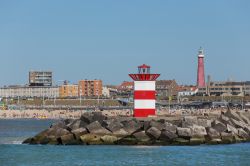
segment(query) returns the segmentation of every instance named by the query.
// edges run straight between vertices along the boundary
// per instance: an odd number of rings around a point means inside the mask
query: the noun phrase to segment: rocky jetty
[[[118,117],[107,117],[98,112],[83,114],[80,119],[75,120],[69,119],[63,120],[51,125],[50,128],[45,130],[33,137],[29,138],[22,143],[27,144],[40,144],[63,145],[189,145],[212,144],[227,144],[250,141],[250,112],[245,111],[239,112],[229,110],[217,118],[213,119],[206,117],[187,116],[175,121],[169,121],[163,118],[161,119],[141,119]]]

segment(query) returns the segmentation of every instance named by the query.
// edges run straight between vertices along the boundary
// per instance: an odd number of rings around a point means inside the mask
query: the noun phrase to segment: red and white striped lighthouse
[[[145,117],[157,115],[156,114],[155,102],[156,98],[155,83],[156,79],[161,75],[159,74],[150,74],[150,66],[144,64],[140,66],[138,66],[138,74],[129,74],[129,75],[134,81],[134,117]]]

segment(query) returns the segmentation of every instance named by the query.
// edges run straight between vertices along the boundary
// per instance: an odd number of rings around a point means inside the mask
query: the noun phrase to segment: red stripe
[[[134,99],[142,99],[155,100],[156,99],[155,94],[156,94],[155,91],[135,91],[134,94]]]
[[[134,109],[134,117],[147,117],[151,115],[152,116],[156,115],[156,110],[154,109]]]

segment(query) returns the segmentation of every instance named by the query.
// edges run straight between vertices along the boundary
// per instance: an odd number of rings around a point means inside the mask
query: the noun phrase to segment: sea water
[[[0,166],[68,166],[103,165],[107,166],[126,165],[186,165],[206,165],[211,166],[215,165],[244,166],[250,165],[250,143],[241,144],[208,146],[206,145],[200,146],[62,146],[40,145],[21,145],[21,142],[26,138],[32,136],[41,131],[49,127],[49,125],[55,121],[49,120],[0,120]]]

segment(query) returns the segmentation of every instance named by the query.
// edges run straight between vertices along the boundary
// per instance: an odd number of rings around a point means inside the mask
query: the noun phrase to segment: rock
[[[113,120],[109,120],[105,122],[107,124],[105,125],[107,129],[114,133],[114,132],[118,131],[123,128],[123,124],[116,120],[112,119]]]
[[[60,141],[62,145],[75,145],[79,144],[76,140],[73,134],[67,134],[69,135],[64,135],[59,138],[59,143]]]
[[[61,120],[61,121],[54,123],[49,127],[51,128],[58,129],[59,128],[64,129],[68,129],[68,127],[65,123],[65,122]]]
[[[118,130],[113,132],[112,134],[118,137],[124,137],[129,135],[129,133],[122,128]]]
[[[61,137],[61,136],[70,134],[71,133],[67,130],[62,128],[54,129],[56,128],[50,128],[49,130],[48,128],[47,135],[51,136],[55,136],[57,138]]]
[[[242,129],[247,133],[248,133],[249,137],[250,135],[250,126],[248,125],[247,125]]]
[[[194,125],[197,125],[198,123],[197,117],[193,116],[187,116],[183,118],[182,123],[182,128],[186,128],[190,127]]]
[[[67,125],[73,122],[75,120],[71,119],[65,119],[64,121],[65,125]]]
[[[88,134],[88,132],[86,128],[81,128],[71,131],[75,136],[78,141],[82,135]]]
[[[224,144],[228,144],[235,143],[236,142],[235,137],[233,134],[234,133],[230,133],[222,132],[221,134],[221,138],[222,142],[220,143]]]
[[[218,120],[224,124],[224,125],[231,124],[230,119],[224,115],[222,113]]]
[[[174,133],[176,133],[177,128],[178,127],[167,122],[166,123],[165,121],[163,130],[168,131]]]
[[[155,127],[150,127],[152,128],[149,128],[146,132],[147,135],[152,138],[157,139],[160,137],[161,133],[161,131]]]
[[[183,128],[177,127],[177,135],[180,137],[184,138],[188,138],[192,137],[192,132],[190,128]]]
[[[106,116],[101,113],[103,112],[95,112],[91,113],[93,114],[92,118],[92,122],[97,121],[101,123],[105,120],[107,120],[107,117]]]
[[[234,134],[238,134],[238,130],[232,126],[228,124],[227,125],[227,132],[230,132],[228,133],[232,132]]]
[[[225,114],[225,116],[230,117],[228,118],[233,119],[239,121],[243,121],[237,113],[231,110],[228,110]]]
[[[143,126],[142,125],[140,122],[134,119],[127,121],[123,121],[122,123],[124,127],[124,130],[128,132],[130,134],[132,134],[141,130]]]
[[[207,127],[211,127],[211,120],[205,119],[198,119],[198,125],[200,126]]]
[[[94,121],[92,120],[93,114],[91,113],[87,113],[89,112],[85,113],[82,115],[81,114],[80,120],[87,124],[89,124]]]
[[[87,129],[89,133],[93,134],[108,135],[112,133],[108,130],[102,127],[101,125],[98,121],[94,121],[96,122],[93,122],[85,127],[87,128]]]
[[[241,128],[242,129],[238,129],[238,136],[241,138],[245,140],[249,140],[249,136],[247,132],[246,132]]]
[[[190,140],[189,146],[190,145],[200,145],[205,143],[205,137],[192,137]]]
[[[133,136],[140,142],[149,142],[151,140],[149,136],[144,132],[146,131],[139,131],[141,132],[134,133]]]
[[[151,126],[150,125],[150,121],[144,121],[143,124],[144,131],[148,130]]]
[[[212,128],[206,128],[207,134],[207,136],[209,140],[216,139],[220,139],[221,137],[220,138],[220,133],[216,130]]]
[[[231,118],[230,120],[234,126],[234,127],[239,128],[245,128],[247,125],[241,121],[237,121],[237,120]]]
[[[117,140],[118,142],[118,138],[115,136],[106,135],[101,137],[101,142],[102,140],[103,144],[110,145],[114,144]]]
[[[115,144],[122,145],[137,145],[138,144],[138,140],[136,139],[134,135],[130,135],[125,137],[124,137],[121,139],[115,142]]]
[[[178,137],[175,132],[167,131],[169,130],[163,130],[161,133],[160,140],[161,140],[165,142],[171,142],[175,139],[178,138]]]
[[[83,121],[82,121],[78,119],[79,120],[74,120],[74,121],[67,125],[70,129],[70,130],[74,130],[78,129],[82,127],[86,127],[88,124]]]
[[[227,130],[226,124],[225,126],[222,122],[221,122],[217,120],[214,120],[212,123],[212,128],[213,128],[219,132],[223,132]]]
[[[181,138],[177,137],[179,138],[174,139],[172,144],[175,145],[189,145],[189,143],[190,143],[188,139]]]
[[[237,113],[243,121],[244,123],[249,124],[250,124],[250,119],[249,121],[248,117],[245,116],[243,112],[237,112]]]
[[[207,135],[207,133],[205,127],[196,125],[193,125],[191,128],[192,133],[192,137],[203,137]]]
[[[158,130],[162,130],[165,126],[164,123],[159,122],[154,120],[151,120],[149,125],[150,127],[154,127],[158,129]]]
[[[81,141],[87,145],[99,145],[103,144],[103,141],[101,141],[101,136],[96,134],[86,134],[80,137]]]

